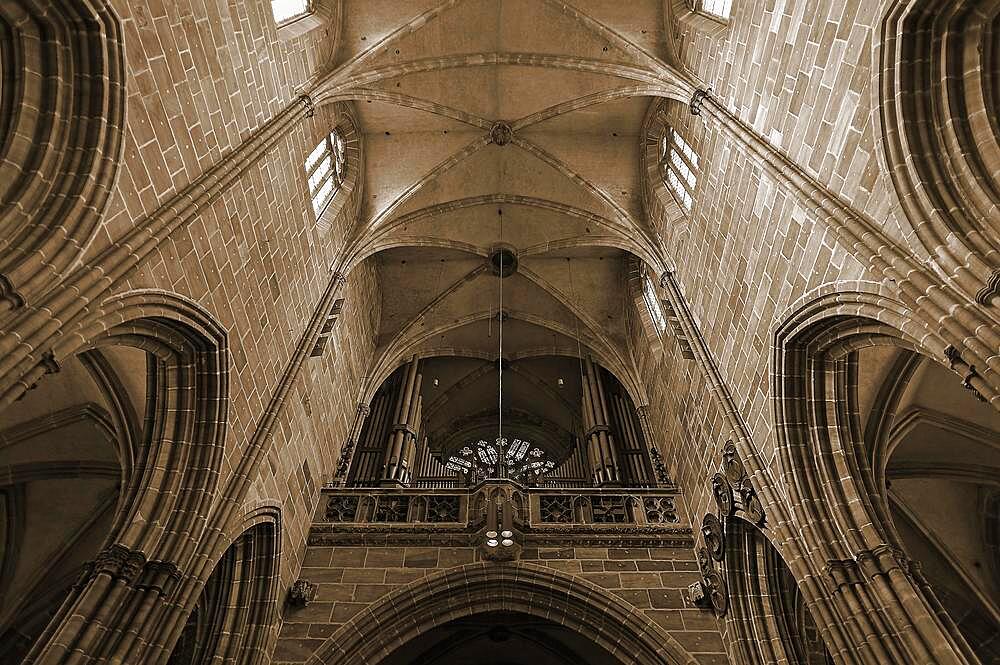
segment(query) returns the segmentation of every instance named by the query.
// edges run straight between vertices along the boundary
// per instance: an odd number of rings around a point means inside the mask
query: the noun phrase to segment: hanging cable
[[[581,432],[583,429],[583,416],[582,409],[587,408],[583,401],[583,396],[584,392],[583,388],[585,380],[584,371],[584,367],[580,337],[579,317],[574,315],[574,323],[575,333],[578,350],[578,359],[580,375],[581,401]],[[567,257],[568,272],[571,297],[574,304],[579,302],[576,297],[571,258]],[[582,433],[586,436],[586,432]]]
[[[502,209],[498,208],[499,232],[499,270],[498,274],[499,284],[498,313],[499,320],[498,327],[498,437],[497,441],[498,447],[498,477],[504,477],[504,467],[503,410],[503,384],[502,380],[503,368],[503,327],[504,317],[503,310],[504,252],[502,248],[503,236],[503,230]]]

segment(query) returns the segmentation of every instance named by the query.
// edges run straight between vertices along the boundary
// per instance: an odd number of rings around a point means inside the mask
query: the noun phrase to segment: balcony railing
[[[595,529],[605,525],[636,525],[673,527],[686,526],[678,510],[676,492],[659,488],[584,487],[566,488],[526,488],[510,481],[486,481],[472,488],[338,487],[325,488],[313,522],[320,524],[369,525],[438,525],[456,527],[474,527],[485,519],[487,501],[499,494],[510,501],[514,521],[523,529],[543,529],[559,525],[586,525]]]

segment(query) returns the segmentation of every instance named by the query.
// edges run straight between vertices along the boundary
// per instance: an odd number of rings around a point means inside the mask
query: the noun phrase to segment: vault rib
[[[596,198],[614,210],[620,217],[628,228],[635,231],[647,242],[655,247],[655,243],[649,238],[645,229],[630,213],[605,192],[587,179],[580,175],[561,159],[553,155],[535,143],[516,135],[512,140],[512,143],[559,171],[564,176],[585,189]]]
[[[462,3],[465,0],[446,0],[440,4],[418,15],[391,32],[382,39],[374,43],[366,50],[356,55],[336,69],[328,76],[331,81],[350,72],[401,37],[417,32],[438,17]]]
[[[662,74],[675,74],[674,68],[655,55],[633,41],[572,5],[558,0],[543,0],[548,4],[556,8],[563,13],[568,15],[595,35],[613,42],[624,51],[636,53],[654,69]]]
[[[635,81],[653,86],[662,86],[664,82],[661,73],[624,64],[576,57],[534,53],[512,53],[482,52],[478,53],[418,59],[403,63],[377,68],[356,74],[340,81],[333,79],[321,83],[314,97],[316,103],[325,102],[333,95],[373,84],[380,81],[408,74],[468,67],[511,65],[546,67],[571,70],[611,76]]]
[[[373,88],[360,88],[328,97],[330,102],[343,101],[376,101],[391,104],[396,106],[418,110],[455,120],[487,132],[493,126],[493,122],[462,110],[451,107],[401,93],[396,93]]]
[[[513,131],[521,130],[555,117],[578,110],[621,99],[647,96],[654,97],[664,97],[683,101],[687,99],[683,88],[678,88],[674,94],[666,94],[667,88],[662,85],[632,85],[598,92],[561,102],[518,119],[510,123]]]
[[[402,191],[395,199],[373,217],[362,224],[363,228],[371,229],[379,227],[383,220],[387,219],[395,209],[433,180],[490,143],[490,136],[486,135],[474,141],[461,150],[453,154],[438,164],[422,177]]]

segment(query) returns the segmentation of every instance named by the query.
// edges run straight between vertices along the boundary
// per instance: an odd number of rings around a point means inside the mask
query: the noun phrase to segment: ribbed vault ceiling
[[[653,97],[683,95],[669,62],[662,1],[648,0],[620,3],[581,0],[571,3],[542,0],[465,0],[442,2],[346,1],[338,69],[325,87],[321,98],[352,101],[364,140],[363,234],[356,246],[357,256],[375,256],[382,289],[382,316],[378,340],[381,378],[412,354],[496,360],[498,280],[485,259],[499,242],[513,246],[520,262],[516,274],[503,280],[506,360],[591,353],[618,376],[631,375],[632,361],[625,344],[626,267],[629,254],[648,259],[657,253],[643,210],[641,165],[643,122]]]

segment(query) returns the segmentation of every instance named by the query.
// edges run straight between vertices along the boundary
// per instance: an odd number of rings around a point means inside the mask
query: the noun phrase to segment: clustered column
[[[594,484],[598,486],[612,484],[617,484],[621,481],[617,454],[609,425],[609,414],[603,388],[603,383],[598,366],[588,356],[584,361],[582,410],[588,459]]]
[[[411,479],[416,452],[417,431],[421,417],[422,399],[420,392],[422,376],[419,372],[419,361],[415,356],[406,366],[404,373],[403,386],[397,398],[394,414],[394,424],[387,439],[381,483],[388,485],[408,485]]]

